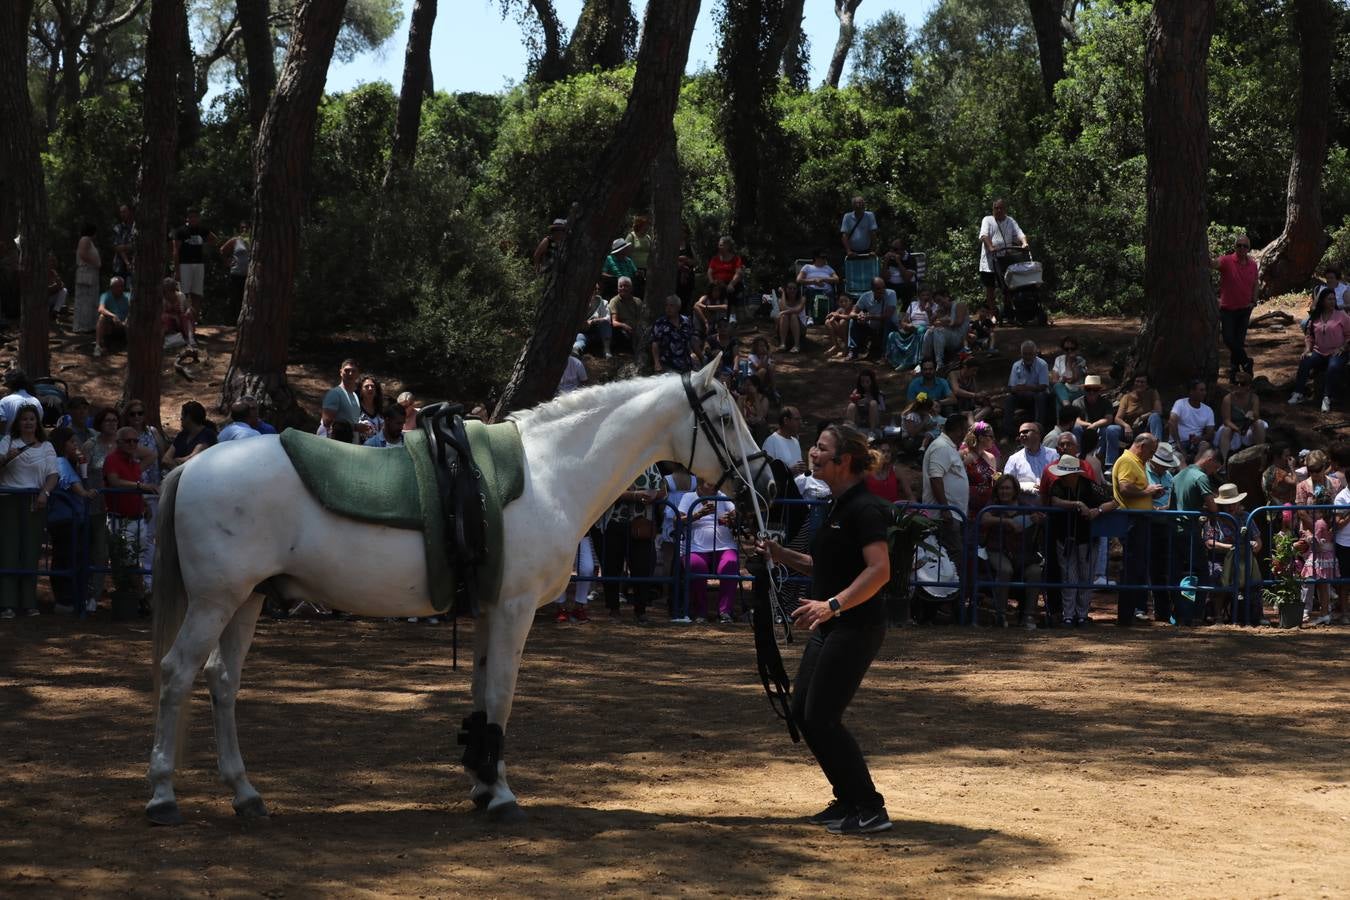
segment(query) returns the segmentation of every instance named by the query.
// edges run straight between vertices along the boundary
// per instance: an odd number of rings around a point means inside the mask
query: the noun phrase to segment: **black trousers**
[[[1253,360],[1244,349],[1252,308],[1248,307],[1240,310],[1230,310],[1220,309],[1221,339],[1230,352],[1230,370],[1244,369],[1250,372]]]
[[[636,540],[630,538],[630,526],[628,521],[610,521],[604,529],[600,563],[603,575],[606,579],[623,576],[626,562],[628,575],[635,577],[649,577],[654,574],[656,557],[654,539]],[[650,599],[656,586],[648,582],[624,585],[626,593],[630,598],[637,616],[644,616]],[[606,580],[603,585],[606,606],[610,612],[618,612],[620,607],[620,583]]]
[[[842,721],[842,716],[884,640],[884,627],[862,628],[844,627],[836,624],[816,629],[807,641],[793,688],[791,710],[806,742],[833,788],[834,795],[839,801],[867,808],[884,806],[884,799],[875,787],[861,749]]]
[[[1150,523],[1141,517],[1136,521],[1131,522],[1124,541],[1122,583],[1127,584],[1143,584],[1148,582],[1150,563]],[[1147,606],[1147,591],[1138,589],[1120,589],[1118,593],[1117,623],[1126,627],[1132,624],[1135,610],[1144,610]]]

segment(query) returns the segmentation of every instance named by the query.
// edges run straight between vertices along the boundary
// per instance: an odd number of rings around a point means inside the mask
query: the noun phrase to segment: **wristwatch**
[[[827,604],[831,610],[834,617],[836,617],[840,615],[842,611],[841,605],[837,597],[832,597],[828,599]]]

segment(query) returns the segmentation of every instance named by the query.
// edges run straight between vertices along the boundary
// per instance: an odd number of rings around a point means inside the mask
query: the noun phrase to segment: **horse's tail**
[[[157,538],[153,569],[152,597],[153,619],[153,700],[157,712],[161,690],[161,664],[171,647],[186,616],[187,598],[177,547],[175,516],[176,496],[184,465],[171,471],[162,483],[157,514]],[[181,755],[186,730],[187,712],[185,700],[184,709],[177,719],[179,731],[175,745]]]

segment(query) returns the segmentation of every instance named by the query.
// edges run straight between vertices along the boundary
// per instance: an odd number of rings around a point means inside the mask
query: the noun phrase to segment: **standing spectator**
[[[1214,501],[1217,488],[1215,477],[1221,464],[1216,452],[1211,447],[1198,452],[1195,463],[1184,468],[1173,478],[1173,508],[1180,512],[1187,512],[1195,515],[1175,517],[1176,538],[1173,543],[1174,572],[1178,577],[1178,582],[1191,574],[1202,582],[1207,582],[1209,556],[1204,542],[1203,527],[1206,519],[1200,513],[1213,513],[1217,510]],[[1172,623],[1190,626],[1193,622],[1191,607],[1181,604],[1174,604]],[[1163,552],[1161,548],[1153,547],[1151,553]]]
[[[161,315],[164,335],[180,334],[185,344],[195,349],[197,345],[195,338],[196,313],[190,304],[179,290],[177,282],[172,277],[167,277],[161,281],[162,310]]]
[[[215,427],[208,421],[205,408],[197,400],[184,403],[180,411],[180,431],[161,458],[162,468],[171,469],[183,464],[217,443],[218,437]]]
[[[602,269],[602,284],[606,289],[606,293],[610,289],[617,291],[619,281],[624,278],[630,279],[630,283],[637,273],[637,268],[632,259],[630,253],[632,245],[625,239],[617,238],[612,242],[611,249],[604,262]]]
[[[86,223],[81,229],[76,251],[76,273],[72,329],[76,334],[87,334],[95,331],[98,317],[99,281],[101,266],[101,257],[94,240],[98,228],[91,223]]]
[[[994,484],[999,468],[998,459],[994,452],[994,439],[993,430],[986,422],[978,421],[972,425],[959,449],[966,467],[969,489],[969,501],[968,512],[970,520],[974,520],[982,509],[991,502]]]
[[[810,321],[806,311],[806,301],[795,281],[785,282],[780,291],[777,309],[774,314],[779,350],[787,350],[791,344],[789,352],[796,353],[800,352],[803,332]]]
[[[835,306],[834,298],[841,279],[829,263],[825,249],[816,250],[811,262],[802,266],[796,277],[796,283],[800,286],[803,296],[811,302],[811,317],[818,322],[822,322]]]
[[[854,388],[849,397],[849,402],[845,411],[845,420],[849,423],[874,430],[880,427],[880,418],[885,409],[885,401],[876,380],[875,374],[871,368],[862,368],[857,375]]]
[[[89,505],[90,565],[105,566],[109,558],[109,536],[106,520],[106,509],[102,489],[107,486],[104,478],[103,469],[107,456],[117,450],[116,435],[121,423],[119,413],[111,407],[102,407],[95,410],[91,420],[94,434],[83,446],[82,450],[87,466],[87,485],[96,493]],[[103,576],[95,576],[96,589],[91,585],[91,596],[96,598],[102,594]]]
[[[1057,410],[1076,402],[1084,395],[1084,386],[1087,375],[1087,361],[1080,353],[1077,339],[1071,336],[1067,336],[1061,340],[1061,352],[1056,358],[1050,374],[1050,380],[1053,387]]]
[[[1145,467],[1158,447],[1158,440],[1153,434],[1145,432],[1136,436],[1129,448],[1122,452],[1112,468],[1112,492],[1117,506],[1123,509],[1149,511],[1153,508],[1152,500],[1163,492],[1162,485],[1150,483]],[[1145,585],[1149,576],[1150,540],[1150,522],[1146,516],[1134,516],[1128,518],[1128,528],[1123,547],[1123,582],[1127,585]],[[1136,612],[1147,608],[1147,590],[1129,586],[1118,591],[1117,625],[1130,626],[1135,620]]]
[[[1215,418],[1213,410],[1204,401],[1207,394],[1207,386],[1203,379],[1195,378],[1188,383],[1188,395],[1176,401],[1171,410],[1168,422],[1168,435],[1174,447],[1189,459],[1213,441],[1215,432]]]
[[[382,426],[385,401],[381,383],[371,375],[365,375],[359,380],[358,397],[361,409],[356,427],[363,440],[379,432]]]
[[[1050,490],[1050,504],[1064,511],[1052,524],[1064,587],[1062,603],[1062,624],[1075,627],[1089,622],[1093,579],[1092,547],[1094,543],[1091,532],[1092,523],[1102,512],[1111,509],[1113,504],[1103,495],[1096,482],[1084,475],[1077,457],[1065,454],[1050,468],[1056,479]],[[1052,615],[1054,610],[1047,610],[1047,615]]]
[[[1013,434],[1017,421],[1017,412],[1029,410],[1035,423],[1039,426],[1046,421],[1049,393],[1049,366],[1037,353],[1037,345],[1028,339],[1020,344],[1020,359],[1012,364],[1008,381],[1009,393],[1005,401],[1003,426],[1006,434]]]
[[[97,357],[105,354],[107,337],[112,334],[125,334],[130,308],[130,295],[125,291],[123,279],[115,277],[110,280],[109,289],[101,295],[98,302],[95,346],[92,354]]]
[[[142,568],[149,570],[153,563],[156,536],[154,528],[158,502],[157,493],[162,474],[160,460],[169,447],[169,443],[161,430],[150,423],[144,402],[134,399],[127,404],[125,422],[135,431],[139,448],[136,452],[137,458],[143,460],[141,467],[141,480],[143,484],[154,487],[154,492],[144,499],[146,526],[142,544]],[[146,575],[144,579],[145,589],[149,592],[151,585],[151,576]]]
[[[1181,575],[1177,574],[1171,549],[1174,544],[1175,523],[1168,517],[1157,517],[1150,523],[1150,583],[1157,585],[1175,585],[1180,583]],[[1149,485],[1158,485],[1163,489],[1151,499],[1154,512],[1171,509],[1175,474],[1180,468],[1181,462],[1169,443],[1161,441],[1145,467]],[[1152,589],[1154,599],[1154,617],[1156,621],[1169,621],[1175,604],[1170,591],[1156,587]],[[1098,584],[1107,583],[1104,577]]]
[[[601,567],[607,579],[621,579],[626,565],[630,578],[645,578],[652,575],[655,565],[655,538],[657,530],[653,509],[658,509],[666,496],[665,484],[656,465],[643,471],[628,489],[620,494],[606,515],[603,536]],[[652,584],[629,582],[624,592],[634,607],[635,621],[639,624],[647,624],[646,612],[653,589]],[[606,580],[604,587],[605,601],[612,621],[620,621],[620,585],[618,580]]]
[[[230,423],[220,430],[217,441],[221,443],[251,438],[260,437],[260,433],[246,424],[250,411],[248,403],[237,399],[230,407]]]
[[[1345,577],[1350,577],[1350,513],[1340,513],[1335,516],[1333,524],[1335,528],[1334,539],[1334,549],[1338,570]],[[1350,588],[1343,584],[1338,586],[1341,613],[1340,624],[1350,626]],[[1336,506],[1350,507],[1350,483],[1335,495],[1334,502]]]
[[[0,400],[0,430],[7,432],[16,420],[19,410],[24,407],[32,407],[41,419],[43,412],[42,403],[32,394],[33,384],[22,369],[12,368],[5,373],[3,381],[6,393]]]
[[[104,494],[111,545],[115,557],[114,566],[149,569],[153,558],[154,538],[151,523],[152,514],[147,496],[158,492],[158,483],[145,483],[143,467],[138,459],[139,433],[134,427],[123,427],[116,432],[117,448],[104,462],[104,479],[108,487],[122,490]],[[144,575],[144,588],[150,590],[151,575]]]
[[[1164,433],[1160,393],[1151,387],[1149,376],[1143,372],[1134,374],[1130,390],[1121,395],[1115,413],[1113,423],[1107,426],[1105,437],[1105,465],[1110,468],[1118,456],[1122,445],[1129,446],[1138,434],[1146,431],[1160,440]]]
[[[1305,334],[1305,351],[1300,360],[1294,391],[1289,398],[1289,404],[1303,403],[1308,389],[1309,380],[1316,372],[1324,372],[1321,408],[1323,412],[1329,412],[1333,402],[1341,396],[1347,354],[1350,350],[1350,315],[1336,308],[1334,292],[1326,287],[1320,287],[1314,290],[1314,297]]]
[[[241,312],[244,298],[248,267],[251,257],[251,245],[250,226],[247,221],[240,221],[236,234],[225,241],[219,251],[223,262],[228,268],[228,274],[230,313],[233,320],[237,321]]]
[[[1058,451],[1043,444],[1040,426],[1034,422],[1024,422],[1018,430],[1016,435],[1023,447],[1010,455],[1004,467],[1004,474],[1011,475],[1017,479],[1024,493],[1039,496],[1041,479],[1047,468],[1057,460],[1059,455]]]
[[[922,460],[923,482],[922,503],[931,506],[948,506],[963,512],[969,509],[969,482],[964,461],[955,443],[966,433],[968,421],[965,415],[958,413],[948,418],[944,424],[942,433],[928,445]],[[966,567],[962,550],[962,529],[965,519],[954,514],[952,509],[942,509],[938,514],[938,540],[956,566],[960,582],[966,580]]]
[[[1007,624],[1007,603],[1012,581],[1041,582],[1048,579],[1043,567],[1037,560],[1034,536],[1038,526],[1044,525],[1045,513],[1018,508],[1025,505],[1019,484],[1013,476],[1001,475],[994,483],[989,506],[998,507],[986,510],[978,517],[979,541],[994,575],[992,590],[996,623],[1005,628]],[[1019,615],[1025,630],[1036,630],[1038,587],[1019,587],[1018,591],[1021,597]],[[1047,625],[1052,621],[1052,606],[1047,600]]]
[[[1234,241],[1234,250],[1230,253],[1208,259],[1209,266],[1220,272],[1219,308],[1222,338],[1230,353],[1229,378],[1233,379],[1239,369],[1253,373],[1253,361],[1244,348],[1252,309],[1257,302],[1259,286],[1258,277],[1259,269],[1257,261],[1250,256],[1251,242],[1246,234],[1236,234]]]
[[[632,279],[626,275],[617,279],[616,295],[610,299],[608,306],[611,326],[615,335],[624,339],[629,345],[629,351],[635,354],[642,341],[642,327],[643,315],[640,300],[634,296]]]
[[[652,325],[650,350],[655,373],[670,371],[680,373],[691,371],[697,365],[697,357],[692,347],[695,339],[693,326],[689,319],[680,312],[681,302],[678,296],[672,294],[665,299],[664,315]]]
[[[567,360],[556,394],[560,395],[577,390],[587,381],[588,375],[585,364],[580,357],[586,346],[586,341],[584,335],[578,335]],[[401,422],[405,416],[400,415]]]
[[[118,221],[113,225],[111,236],[114,254],[112,262],[112,274],[125,280],[131,279],[134,274],[135,245],[137,236],[134,213],[129,204],[121,204],[118,211]]]
[[[695,492],[682,497],[679,513],[688,537],[688,567],[690,574],[690,611],[695,622],[706,614],[708,621],[712,622],[712,613],[706,605],[706,576],[711,573],[721,576],[718,583],[718,614],[721,625],[735,621],[732,614],[738,586],[739,560],[737,545],[729,527],[736,516],[734,505],[728,500],[713,500],[717,492],[713,484],[700,479]]]
[[[1239,371],[1231,391],[1221,400],[1220,417],[1223,423],[1217,430],[1216,439],[1221,459],[1226,463],[1230,453],[1243,447],[1263,443],[1268,425],[1260,416],[1260,401],[1252,389],[1253,375],[1245,371]]]
[[[1242,625],[1259,625],[1262,617],[1262,575],[1254,554],[1261,553],[1262,543],[1259,529],[1252,529],[1244,543],[1240,536],[1245,519],[1243,501],[1248,496],[1232,483],[1225,483],[1218,487],[1213,501],[1217,512],[1222,513],[1208,518],[1203,528],[1205,545],[1209,553],[1209,581],[1226,589],[1211,594],[1214,605],[1214,620],[1216,624],[1230,622]],[[1239,581],[1237,608],[1229,615],[1224,611],[1229,599],[1228,591]],[[1331,578],[1335,578],[1336,566],[1334,552],[1329,552],[1327,560]],[[1326,543],[1332,545],[1330,531],[1325,531]]]
[[[763,441],[762,449],[772,458],[781,461],[793,476],[804,473],[807,468],[803,458],[800,440],[801,417],[797,408],[793,406],[785,406],[780,409],[778,428]]]
[[[34,490],[38,493],[0,493],[0,569],[36,569],[41,549],[43,524],[51,494],[59,479],[57,455],[41,424],[39,411],[25,404],[18,411],[5,436],[0,438],[0,489]],[[12,619],[20,609],[30,616],[37,616],[36,575],[0,575],[0,618]]]
[[[383,410],[381,430],[363,442],[366,447],[383,448],[396,448],[404,446],[404,427],[405,415],[402,407],[396,403],[390,402]]]
[[[567,219],[557,218],[552,221],[547,233],[541,240],[534,250],[532,257],[536,274],[541,275],[551,271],[556,262],[567,234],[568,226]]]
[[[600,284],[596,283],[587,316],[584,333],[587,339],[587,346],[594,339],[600,339],[604,359],[612,358],[612,337],[613,331],[609,309],[609,300],[605,298],[601,292]]]
[[[889,288],[895,292],[902,307],[907,306],[916,296],[918,281],[917,262],[907,249],[903,238],[897,237],[891,243],[881,262],[881,273]]]
[[[66,405],[66,413],[59,419],[57,425],[70,428],[81,448],[92,437],[94,433],[91,427],[89,401],[85,398],[77,395],[70,398]]]
[[[1003,281],[995,258],[1010,248],[1019,247],[1025,250],[1029,245],[1028,240],[1016,221],[1007,215],[1006,200],[999,198],[992,203],[992,214],[982,220],[979,232],[981,251],[979,266],[979,277],[985,289],[985,306],[993,309],[996,290]]]
[[[650,233],[650,218],[642,214],[634,216],[631,230],[625,239],[630,245],[629,253],[636,269],[634,276],[634,287],[636,295],[646,297],[645,283],[649,267],[653,244],[653,239]]]
[[[205,248],[209,245],[214,246],[217,242],[216,236],[206,227],[201,224],[200,212],[194,208],[187,212],[186,223],[173,232],[173,265],[183,292],[187,295],[189,305],[196,309],[201,309],[204,297],[204,270]]]
[[[717,253],[710,259],[706,274],[708,284],[720,283],[724,286],[729,303],[734,307],[742,305],[745,288],[745,264],[743,258],[737,253],[732,239],[728,236],[723,236],[718,239]],[[731,319],[735,321],[734,311]]]
[[[51,540],[51,570],[72,570],[76,557],[77,534],[87,548],[89,535],[78,526],[87,519],[87,504],[95,496],[85,485],[79,469],[83,462],[79,444],[73,432],[68,427],[58,427],[51,433],[51,443],[57,454],[58,480],[49,504],[46,524]],[[68,576],[53,575],[48,577],[57,613],[75,612],[77,602],[85,603],[84,591],[75,589],[79,580]],[[88,605],[87,612],[93,612],[96,607]]]
[[[320,425],[318,431],[321,436],[330,436],[334,423],[345,422],[354,429],[361,415],[361,405],[357,393],[359,378],[359,367],[355,359],[345,359],[340,366],[340,383],[326,392],[322,400]]]
[[[853,196],[852,201],[852,209],[844,214],[840,228],[840,243],[847,257],[863,257],[873,254],[877,235],[879,229],[874,213],[865,209],[865,202],[863,196]]]
[[[56,254],[49,252],[47,258],[47,285],[49,312],[51,320],[54,326],[65,308],[69,293],[59,272]]]

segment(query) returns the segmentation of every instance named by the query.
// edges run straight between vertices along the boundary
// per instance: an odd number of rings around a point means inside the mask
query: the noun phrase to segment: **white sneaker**
[[[1304,402],[1305,396],[1298,392],[1293,392],[1287,401],[1289,405],[1296,405]]]
[[[1321,403],[1321,413],[1327,413],[1331,411],[1331,400],[1329,396],[1328,397],[1324,397]]]
[[[737,316],[734,312],[729,315],[729,323],[733,325],[737,324]]]
[[[1107,580],[1104,575],[1098,575],[1094,580],[1094,586],[1107,586]]]
[[[101,345],[95,344],[93,352],[93,356],[100,357],[104,355],[104,349]]]

